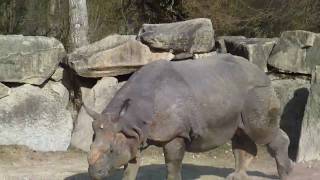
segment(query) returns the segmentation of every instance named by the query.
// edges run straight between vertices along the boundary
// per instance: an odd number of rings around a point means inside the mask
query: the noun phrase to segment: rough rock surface
[[[315,66],[312,72],[312,78],[311,83],[320,83],[320,66]]]
[[[247,59],[254,64],[255,64],[261,69],[267,72],[267,62],[270,54],[277,40],[276,38],[253,38],[243,39],[241,37],[237,38],[228,38],[224,39],[227,52],[230,53],[234,55],[241,56]]]
[[[214,45],[214,32],[211,21],[210,19],[203,18],[194,19],[180,22],[161,24],[144,24],[140,30],[138,37],[142,42],[146,44],[152,48],[165,50],[167,51],[172,50],[175,54],[180,52],[199,53],[209,52],[213,49]]]
[[[85,104],[97,112],[101,113],[112,98],[118,89],[118,82],[116,78],[110,77],[106,77],[97,82],[97,83],[92,89],[84,88],[81,89],[82,93],[82,99]],[[72,136],[71,145],[86,152],[89,151],[92,140],[93,134],[92,123],[93,119],[88,115],[85,109],[81,107],[74,130]]]
[[[216,44],[215,42],[217,52],[220,53],[227,53],[226,45],[225,44],[225,40],[231,41],[240,40],[246,39],[246,37],[242,36],[220,36],[216,38]]]
[[[9,95],[10,89],[10,88],[1,83],[0,84],[0,98],[2,98]]]
[[[217,52],[215,51],[212,52],[199,54],[195,54],[193,55],[193,59],[199,59],[211,56],[217,55]]]
[[[281,104],[281,127],[288,135],[291,141],[289,149],[289,154],[292,159],[296,159],[297,155],[297,151],[299,142],[301,126],[307,101],[309,94],[310,85],[309,80],[301,79],[298,78],[294,79],[289,79],[288,77],[284,78],[275,77],[271,77],[272,81],[272,85],[276,92]]]
[[[49,92],[54,96],[59,98],[59,102],[61,103],[62,107],[66,108],[69,102],[69,93],[67,88],[60,82],[48,81],[46,85],[41,89],[48,92]]]
[[[299,144],[299,148],[297,161],[301,161],[320,160],[320,144],[319,140],[320,126],[320,110],[319,106],[320,102],[320,83],[318,78],[319,76],[320,71],[319,70],[319,66],[318,66],[313,74],[313,75],[318,77],[313,77],[313,81],[311,86],[310,93],[305,110],[301,128],[301,135]]]
[[[66,109],[65,99],[60,94],[53,90],[52,86],[46,86],[42,89],[38,87],[26,84],[22,86],[14,88],[11,88],[11,92],[9,96],[0,99],[0,145],[24,145],[34,150],[41,151],[66,151],[70,143],[73,126],[73,121],[70,113]],[[56,86],[60,86],[60,89],[63,89],[63,85],[59,85],[53,82]],[[64,93],[69,92],[65,88]]]
[[[65,50],[62,44],[57,40],[53,38],[34,36],[10,35],[0,35],[0,81],[5,82],[13,82],[26,83],[40,85],[45,81],[53,74],[59,63],[65,55]]]
[[[298,30],[296,31],[287,31],[282,33],[279,42],[274,48],[272,52],[268,61],[269,65],[283,72],[310,74],[315,65],[320,65],[320,35],[312,32]]]
[[[62,80],[63,76],[64,70],[63,68],[59,66],[54,73],[50,78],[51,79],[57,82]]]
[[[123,44],[129,40],[135,40],[137,36],[133,35],[121,35],[115,34],[113,35],[107,36],[107,37],[101,40],[95,42],[91,44],[75,49],[72,53],[68,54],[68,59],[67,57],[68,63],[71,63],[75,61],[84,61],[86,60],[93,55],[102,51],[103,51],[114,48],[119,45]]]
[[[71,145],[76,148],[86,152],[89,152],[91,143],[92,143],[93,137],[93,132],[92,125],[93,119],[89,116],[84,108],[85,107],[81,107],[79,112],[78,115],[74,130],[72,134]]]
[[[93,55],[86,60],[74,61],[68,63],[80,76],[89,77],[99,77],[114,76],[132,73],[142,66],[156,60],[169,60],[173,59],[174,55],[170,53],[166,52],[160,53],[152,53],[149,47],[136,40],[130,40],[125,43],[117,47],[100,52]]]

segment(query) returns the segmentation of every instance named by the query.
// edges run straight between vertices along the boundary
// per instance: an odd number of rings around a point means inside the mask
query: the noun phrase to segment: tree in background
[[[64,0],[50,0],[46,1],[42,0],[0,0],[0,34],[19,34],[35,36],[44,36],[55,37],[61,41],[62,41],[66,48],[68,48],[69,28],[69,20],[68,5],[68,1]]]
[[[300,29],[318,32],[320,31],[320,0],[238,0],[182,0],[182,11],[186,14],[188,19],[199,17],[207,17],[211,19],[218,35],[244,35],[250,37],[271,37],[278,36],[282,31]]]
[[[74,41],[83,45],[87,41],[94,42],[110,34],[116,33],[123,34],[136,34],[143,23],[165,23],[185,20],[195,18],[206,17],[211,19],[217,35],[243,35],[249,37],[274,37],[279,36],[282,31],[300,29],[316,32],[320,32],[320,0],[208,0],[91,0],[86,2],[82,0],[77,1],[73,0],[50,0],[46,1],[42,0],[0,0],[0,34],[16,34],[33,35],[52,36],[61,40],[68,50],[70,38],[69,31],[78,32],[78,36],[88,40]],[[78,19],[72,19],[72,17],[78,14],[83,17],[87,17],[89,25],[84,31],[80,30],[81,28],[86,26],[86,19],[81,23],[74,22]],[[70,6],[70,13],[68,9],[69,4],[79,3],[87,6],[88,11],[86,15],[80,13],[86,13],[86,11],[78,11],[83,7],[79,6],[76,8]],[[81,32],[86,32],[89,27],[89,33],[88,37],[79,35],[80,31]],[[74,26],[68,26],[71,19]],[[75,33],[71,36],[76,38]],[[80,29],[76,29],[78,25]]]
[[[69,24],[70,32],[69,30],[71,50],[72,49],[78,48],[80,47],[89,44],[88,37],[88,31],[89,27],[88,22],[88,16],[86,0],[69,0],[69,17],[70,19]]]

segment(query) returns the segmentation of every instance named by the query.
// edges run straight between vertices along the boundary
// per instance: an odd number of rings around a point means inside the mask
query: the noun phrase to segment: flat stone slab
[[[0,35],[0,82],[9,82],[26,83],[38,85],[42,84],[45,81],[53,74],[59,63],[66,54],[65,50],[61,42],[60,42],[54,38],[35,36],[9,35]]]
[[[84,77],[102,77],[115,76],[132,73],[138,69],[142,66],[154,61],[159,60],[169,60],[173,59],[174,55],[168,52],[159,53],[155,53],[151,52],[149,47],[136,40],[129,40],[123,44],[111,49],[106,50],[95,54],[91,56],[87,59],[81,59],[74,61],[69,62],[69,66],[74,69],[77,74]]]
[[[135,40],[137,36],[133,35],[125,35],[113,34],[93,43],[76,49],[68,55],[67,62],[64,63],[70,63],[76,61],[80,61],[80,60],[84,61],[93,55],[100,52],[110,49],[114,48],[125,43],[130,40]]]
[[[211,20],[206,18],[199,18],[180,22],[160,24],[144,24],[140,30],[138,37],[141,41],[149,46],[149,47],[162,50],[174,52],[174,54],[185,52],[192,53],[204,53],[209,52],[213,49],[214,45],[214,32]]]
[[[286,31],[282,33],[279,41],[272,51],[269,59],[268,60],[268,64],[276,69],[281,72],[298,73],[307,74],[311,74],[312,70],[315,66],[320,64],[320,34],[315,33],[301,30],[295,31]]]

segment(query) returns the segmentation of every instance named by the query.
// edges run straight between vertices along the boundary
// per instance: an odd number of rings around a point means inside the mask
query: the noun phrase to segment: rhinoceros
[[[231,140],[235,161],[235,171],[229,175],[226,179],[248,179],[247,171],[249,163],[257,153],[256,144],[266,145],[276,161],[278,173],[281,179],[286,179],[293,166],[288,156],[289,137],[279,128],[280,112],[280,104],[268,78],[260,69],[243,58],[230,55],[216,55],[199,60],[191,60],[171,62],[160,60],[146,65],[132,75],[124,86],[118,91],[102,113],[98,113],[89,108],[85,107],[89,115],[93,117],[94,139],[88,156],[89,174],[94,179],[101,179],[109,175],[114,169],[124,166],[124,172],[123,179],[135,179],[138,171],[140,160],[140,152],[151,144],[163,148],[168,180],[182,180],[181,174],[182,162],[185,151],[192,152],[204,152],[217,147]]]

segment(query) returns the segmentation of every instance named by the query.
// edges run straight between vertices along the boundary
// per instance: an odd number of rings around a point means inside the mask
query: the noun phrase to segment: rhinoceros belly
[[[223,119],[218,119],[220,120],[215,119],[207,120],[206,127],[206,128],[199,133],[193,132],[190,135],[190,140],[186,145],[186,150],[190,152],[201,152],[210,150],[215,148],[226,143],[227,142],[232,138],[235,132],[238,127],[240,119],[240,114],[236,113],[232,116],[227,117],[229,118]]]

